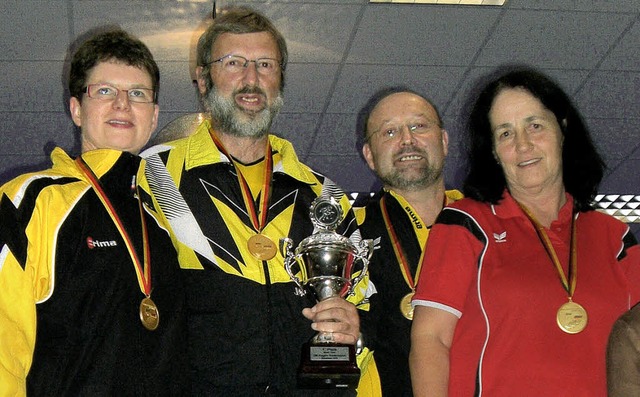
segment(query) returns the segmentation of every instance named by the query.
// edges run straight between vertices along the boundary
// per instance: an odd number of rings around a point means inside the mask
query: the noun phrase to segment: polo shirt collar
[[[527,215],[522,210],[516,201],[506,189],[503,193],[503,198],[497,205],[493,204],[491,206],[492,212],[497,216],[503,219],[519,217],[529,221]],[[557,221],[561,224],[569,223],[571,220],[573,209],[573,198],[569,193],[565,192],[566,202],[561,208],[557,220],[552,223],[552,227]]]

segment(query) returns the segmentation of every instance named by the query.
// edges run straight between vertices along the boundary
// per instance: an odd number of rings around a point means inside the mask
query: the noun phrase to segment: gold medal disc
[[[145,297],[141,302],[139,309],[140,319],[142,323],[145,328],[151,331],[155,330],[159,324],[159,313],[156,305],[149,297]]]
[[[569,301],[561,306],[558,310],[557,315],[557,323],[561,330],[570,334],[576,334],[584,330],[587,325],[588,319],[586,310],[580,305],[572,301]]]
[[[413,316],[414,310],[411,304],[412,299],[414,295],[414,292],[412,292],[407,294],[401,299],[400,304],[400,310],[404,317],[408,319],[408,320],[412,320]]]
[[[257,234],[252,236],[251,236],[247,242],[247,247],[250,253],[255,257],[260,260],[269,260],[276,256],[277,248],[273,241],[268,237],[262,234]]]

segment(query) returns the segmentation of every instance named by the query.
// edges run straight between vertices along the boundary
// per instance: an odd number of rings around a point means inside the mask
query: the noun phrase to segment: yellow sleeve
[[[380,381],[375,361],[373,358],[373,353],[366,348],[357,359],[360,361],[360,357],[366,354],[367,356],[362,360],[368,361],[361,373],[359,384],[357,388],[357,397],[381,397],[382,395]],[[363,368],[362,363],[359,368]]]
[[[382,397],[379,376],[375,362],[373,352],[365,346],[363,350],[357,357],[357,365],[361,370],[361,374],[359,384],[357,388],[357,396],[368,397]],[[368,291],[369,285],[369,275],[367,273],[354,289],[354,293],[345,299],[357,306],[358,310],[369,311],[369,303],[367,298],[369,295]],[[354,277],[360,274],[356,273]]]
[[[2,249],[0,265],[0,383],[3,395],[18,396],[26,396],[26,378],[32,362],[35,343],[36,313],[32,282],[5,245]]]
[[[33,283],[30,274],[32,273],[26,263],[21,263],[16,256],[28,255],[28,240],[20,238],[20,233],[26,233],[23,220],[19,218],[16,206],[5,192],[0,192],[0,259],[0,384],[3,395],[18,396],[26,395],[26,378],[31,365],[35,342],[36,313]],[[20,254],[11,251],[11,248],[23,252]],[[10,187],[18,186],[19,192],[19,183],[14,183]]]
[[[365,347],[363,351],[358,357],[358,364],[362,371],[357,391],[357,397],[381,397],[382,395],[379,375],[374,357],[374,353]],[[367,274],[358,286],[355,301],[362,302],[358,305],[358,309],[368,311],[369,307],[368,299],[364,299],[372,294],[372,291],[369,291],[369,278]],[[358,225],[362,225],[366,217],[366,207],[355,207],[353,208],[356,219]]]
[[[364,207],[353,207],[354,214],[356,218],[357,223],[359,226],[363,224],[366,217],[366,208]]]
[[[41,191],[32,208],[23,208],[28,203],[21,203],[24,185],[20,182],[28,180],[24,178],[5,185],[0,193],[0,263],[0,390],[2,395],[21,396],[26,395],[26,378],[32,364],[36,335],[36,303],[45,299],[51,294],[52,266],[58,226],[64,210],[69,204],[65,200],[72,200],[73,194],[69,189],[64,192]],[[21,206],[20,211],[15,208]]]

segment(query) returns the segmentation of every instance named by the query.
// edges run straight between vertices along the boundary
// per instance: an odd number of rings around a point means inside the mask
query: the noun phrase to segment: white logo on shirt
[[[507,233],[505,230],[504,232],[500,233],[493,233],[493,237],[494,237],[496,243],[503,243],[507,241],[506,239]]]
[[[88,248],[90,249],[108,247],[112,247],[117,246],[117,245],[116,241],[112,240],[108,241],[102,241],[96,240],[89,236],[86,240]]]

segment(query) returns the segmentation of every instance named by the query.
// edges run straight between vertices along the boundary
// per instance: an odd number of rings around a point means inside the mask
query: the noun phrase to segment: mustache
[[[261,89],[262,88],[256,87],[245,86],[240,89],[234,92],[234,95],[243,94],[258,94],[266,97],[266,93]]]
[[[419,154],[425,157],[426,157],[426,151],[412,144],[411,145],[403,146],[400,150],[395,153],[396,156],[399,156],[407,154]]]

